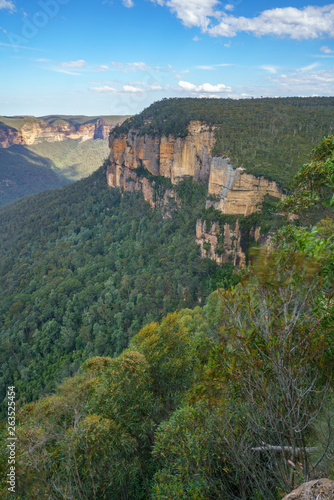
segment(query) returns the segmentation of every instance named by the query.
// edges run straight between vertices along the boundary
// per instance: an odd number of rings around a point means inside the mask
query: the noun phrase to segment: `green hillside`
[[[0,205],[4,205],[24,196],[48,189],[54,189],[65,185],[70,181],[57,172],[54,164],[49,158],[39,154],[32,149],[20,145],[16,145],[6,149],[0,148]]]
[[[220,287],[206,298],[208,280],[218,272],[199,259],[188,233],[205,195],[204,188],[185,181],[178,190],[184,205],[165,220],[138,196],[105,189],[102,170],[85,180],[51,193],[40,193],[0,211],[5,216],[4,275],[7,295],[2,306],[3,330],[2,383],[12,370],[6,402],[10,409],[16,392],[16,403],[22,404],[22,395],[33,397],[47,381],[46,391],[53,388],[52,380],[72,373],[87,356],[78,373],[62,382],[54,392],[21,407],[16,414],[17,459],[16,463],[17,499],[22,500],[35,497],[110,500],[197,500],[222,499],[245,500],[278,500],[305,481],[334,477],[333,453],[334,349],[334,216],[334,136],[329,136],[313,151],[311,159],[294,178],[292,195],[284,201],[285,207],[300,213],[320,204],[329,209],[328,216],[310,230],[290,222],[272,240],[271,248],[252,250],[252,266],[245,270],[239,283],[229,277],[229,287]],[[8,425],[0,425],[0,493],[3,499],[11,498],[6,485]],[[14,302],[8,297],[19,290]]]
[[[105,166],[91,176],[56,191],[40,193],[15,202],[0,210],[1,245],[0,250],[0,342],[2,346],[0,363],[3,367],[0,384],[2,397],[7,383],[15,383],[23,401],[34,399],[40,394],[52,390],[56,382],[77,371],[82,362],[90,356],[118,354],[127,346],[130,338],[144,325],[182,307],[191,307],[204,302],[209,292],[215,289],[217,280],[233,280],[231,264],[222,269],[209,260],[202,260],[194,238],[195,221],[201,214],[205,205],[206,188],[194,185],[189,180],[178,187],[179,194],[184,200],[183,209],[173,212],[173,217],[164,219],[160,210],[152,210],[139,194],[121,193],[106,186]]]
[[[23,146],[15,145],[5,150],[0,148],[0,206],[30,194],[39,192],[48,189],[54,189],[66,185],[70,181],[75,181],[86,177],[98,169],[109,154],[108,142],[101,139],[91,140],[86,141],[76,140],[67,140],[54,142],[42,141],[31,145]],[[30,116],[0,117],[0,129],[20,130],[25,125],[43,120],[51,125],[61,124],[66,122],[76,127],[89,123],[96,123],[101,117],[107,123],[114,125],[128,117],[114,115],[99,117],[55,115],[51,115],[38,118]]]
[[[28,146],[15,145],[5,149],[0,148],[0,206],[30,194],[45,190],[58,188],[69,183],[86,177],[98,169],[109,154],[108,142],[101,139],[91,141],[72,140],[53,142],[42,141]]]
[[[51,161],[53,165],[53,169],[66,179],[71,181],[75,181],[86,177],[98,169],[110,153],[108,142],[101,139],[95,140],[91,139],[86,141],[76,140],[70,140],[55,142],[49,142],[45,141],[27,146],[29,150]]]
[[[127,133],[132,128],[142,134],[157,136],[170,134],[177,137],[186,137],[187,127],[191,120],[205,121],[215,127],[216,135],[215,155],[229,156],[234,165],[246,168],[247,172],[273,180],[285,187],[291,178],[307,160],[311,148],[315,146],[321,138],[331,133],[334,127],[334,97],[310,97],[304,98],[285,98],[239,99],[241,100],[204,98],[181,98],[164,99],[151,105],[141,113],[132,117],[123,123],[113,134],[118,135],[123,132]]]

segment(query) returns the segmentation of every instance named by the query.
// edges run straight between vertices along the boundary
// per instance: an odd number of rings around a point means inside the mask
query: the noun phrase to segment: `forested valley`
[[[194,237],[196,219],[218,215],[205,209],[206,186],[186,178],[176,186],[180,207],[171,205],[168,212],[150,208],[140,193],[128,193],[106,187],[106,163],[90,177],[55,191],[39,193],[5,206],[0,210],[2,239],[0,256],[1,396],[6,403],[7,386],[15,386],[17,394],[17,499],[140,499],[194,499],[277,500],[302,482],[321,477],[334,478],[334,400],[333,396],[334,316],[333,286],[334,282],[334,136],[330,135],[319,142],[302,168],[286,168],[289,175],[271,166],[290,193],[280,204],[268,201],[262,218],[267,225],[273,213],[296,214],[297,218],[281,217],[270,245],[262,249],[249,242],[247,266],[243,270],[202,258]],[[7,425],[0,423],[1,441],[0,469],[5,479],[7,463],[6,446]],[[240,221],[246,228],[259,221],[260,213]],[[0,484],[1,498],[10,498],[5,481]],[[153,127],[155,123],[152,117],[142,127]]]

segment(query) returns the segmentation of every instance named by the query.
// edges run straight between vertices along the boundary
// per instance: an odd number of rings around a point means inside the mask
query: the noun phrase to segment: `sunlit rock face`
[[[281,198],[282,194],[277,184],[262,177],[258,178],[246,173],[243,168],[234,168],[229,158],[211,156],[215,141],[213,126],[194,120],[188,127],[188,135],[184,138],[176,138],[171,135],[154,137],[139,134],[136,130],[131,130],[126,134],[110,134],[110,164],[107,170],[107,182],[110,187],[118,187],[125,191],[142,191],[144,198],[152,207],[168,205],[171,198],[179,203],[173,187],[165,191],[162,200],[156,194],[154,176],[160,176],[170,179],[171,187],[187,177],[192,177],[195,182],[206,181],[208,188],[208,197],[205,208],[212,206],[223,214],[247,216],[261,209],[261,205],[266,195]],[[238,221],[233,229],[228,223],[221,228],[217,222],[207,229],[206,223],[198,219],[196,229],[196,240],[200,247],[202,256],[207,257],[219,263],[233,262],[237,266],[245,265],[246,255],[241,245],[241,233]],[[251,237],[256,241],[260,240],[260,228],[254,226]]]
[[[168,177],[174,185],[184,177],[190,176],[197,180],[201,179],[207,180],[209,176],[210,163],[211,159],[211,152],[214,145],[214,131],[207,125],[197,121],[189,123],[188,134],[185,138],[176,138],[171,135],[159,137],[152,137],[145,135],[140,135],[131,129],[128,134],[115,137],[111,133],[110,140],[110,144],[111,154],[110,158],[111,166],[120,166],[135,170],[140,167],[144,167],[152,174]]]
[[[242,215],[247,216],[258,210],[266,195],[270,195],[281,199],[282,193],[277,184],[262,177],[254,177],[253,175],[247,174],[243,168],[234,169],[231,164],[229,158],[223,158],[213,157],[211,163],[208,190],[208,194],[216,197],[216,201],[207,201],[207,207],[212,206],[225,214],[238,215]]]
[[[0,128],[0,148],[7,148],[13,145],[31,145],[41,141],[54,142],[64,141],[68,139],[85,141],[91,139],[107,139],[111,130],[116,126],[105,123],[101,118],[95,123],[88,123],[76,126],[62,120],[61,123],[50,124],[42,120],[35,119],[30,122],[23,125],[20,130],[9,127]]]

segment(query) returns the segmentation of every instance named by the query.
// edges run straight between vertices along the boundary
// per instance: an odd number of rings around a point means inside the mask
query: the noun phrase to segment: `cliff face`
[[[23,125],[19,131],[11,127],[4,128],[0,128],[0,148],[7,148],[13,145],[30,145],[40,141],[55,142],[69,139],[85,141],[89,139],[107,139],[110,132],[115,126],[105,123],[101,118],[95,123],[87,123],[82,125],[76,126],[64,121],[60,123],[50,125],[49,123],[36,119]]]
[[[195,121],[190,123],[188,130],[188,135],[184,138],[176,138],[170,135],[159,137],[140,136],[133,131],[131,131],[126,135],[115,137],[111,134],[110,139],[111,157],[110,155],[111,166],[119,166],[134,170],[143,166],[154,175],[160,175],[169,178],[173,185],[186,176],[191,176],[196,180],[208,178],[211,155],[211,151],[214,144],[214,133],[207,124]]]
[[[263,201],[266,195],[269,195],[281,199],[282,193],[277,184],[262,177],[258,178],[248,174],[241,168],[234,169],[231,164],[229,158],[217,158],[212,158],[210,172],[208,188],[208,194],[212,196],[216,197],[216,201],[207,201],[207,207],[212,206],[225,214],[242,215],[247,216],[257,211],[259,206]]]
[[[200,247],[202,258],[207,257],[215,261],[220,264],[231,262],[236,266],[244,266],[246,261],[246,256],[241,247],[241,232],[239,226],[238,219],[233,230],[229,224],[226,224],[221,228],[218,222],[212,224],[211,228],[206,228],[207,224],[198,219],[196,225],[196,242]],[[259,231],[257,228],[257,239],[259,235]],[[219,242],[220,237],[222,239],[221,244]]]
[[[241,168],[234,169],[228,158],[212,157],[212,150],[215,142],[214,131],[208,124],[195,121],[189,123],[188,134],[185,138],[176,138],[170,135],[159,137],[141,136],[133,130],[121,135],[110,135],[110,164],[107,170],[107,182],[110,187],[118,187],[126,191],[142,191],[145,199],[152,206],[165,206],[171,198],[177,198],[173,187],[165,191],[163,199],[156,196],[154,176],[161,176],[169,179],[172,187],[185,177],[191,177],[196,181],[202,180],[208,182],[208,197],[205,208],[212,206],[224,214],[247,216],[260,209],[266,194],[280,199],[283,195],[276,183],[263,178],[258,178],[248,174]],[[233,261],[235,265],[241,266],[245,264],[246,256],[241,244],[242,234],[237,220],[234,230],[227,224],[220,228],[218,222],[207,228],[205,223],[198,219],[196,230],[196,241],[200,245],[202,256],[211,258],[219,263]],[[253,228],[250,237],[257,242],[260,237],[260,228]],[[144,168],[150,173],[146,176]]]

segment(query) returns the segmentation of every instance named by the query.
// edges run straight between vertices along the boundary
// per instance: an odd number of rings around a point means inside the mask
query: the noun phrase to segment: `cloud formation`
[[[263,65],[259,67],[261,68],[259,69],[261,69],[270,73],[271,74],[275,74],[277,73],[277,69],[276,66],[270,65]]]
[[[292,39],[313,39],[325,36],[333,37],[334,31],[334,4],[323,6],[309,6],[299,9],[292,7],[280,8],[276,8],[264,11],[258,16],[253,18],[239,17],[223,14],[220,23],[216,26],[209,29],[208,32],[213,36],[220,36],[233,37],[239,32],[244,32],[251,33],[257,36],[270,35],[281,37],[288,37]]]
[[[78,60],[76,61],[63,62],[59,64],[64,67],[76,68],[80,68],[87,64],[85,60]]]
[[[104,85],[97,87],[90,87],[89,90],[95,92],[101,93],[136,94],[140,94],[145,92],[154,91],[161,91],[166,89],[157,83],[149,84],[145,82],[132,82],[123,85],[122,87],[117,89],[108,85]],[[133,85],[137,83],[137,86]]]
[[[91,87],[88,89],[94,92],[103,93],[107,93],[116,92],[116,89],[112,87],[108,86],[103,86],[99,87]]]
[[[123,63],[121,62],[112,62],[110,63],[111,69],[116,69],[124,73],[131,73],[139,71],[157,71],[157,68],[150,67],[144,62]]]
[[[14,3],[10,0],[0,0],[0,10],[5,9],[7,9],[11,11],[12,12],[16,11],[16,8]]]
[[[149,0],[161,6],[165,5],[170,9],[172,13],[176,14],[177,18],[181,20],[184,25],[188,27],[192,27],[197,26],[207,30],[210,21],[210,17],[217,17],[220,13],[214,9],[219,4],[219,0]]]
[[[327,46],[322,46],[320,49],[320,51],[326,54],[330,54],[334,53],[334,50],[332,50]]]
[[[233,4],[227,4],[224,8],[226,12],[215,10],[221,3],[216,0],[149,0],[158,5],[168,7],[182,22],[186,27],[200,27],[203,32],[207,32],[212,36],[235,37],[237,33],[244,32],[259,36],[269,35],[300,40],[334,36],[334,3],[323,6],[308,6],[300,8],[290,7],[269,9],[264,11],[256,17],[251,18],[234,16],[230,13],[233,9]],[[218,24],[214,23],[219,20]]]
[[[181,89],[194,93],[224,93],[231,92],[232,88],[223,84],[219,84],[213,85],[209,83],[199,84],[201,85],[196,85],[189,82],[183,81],[179,81],[178,84]]]

